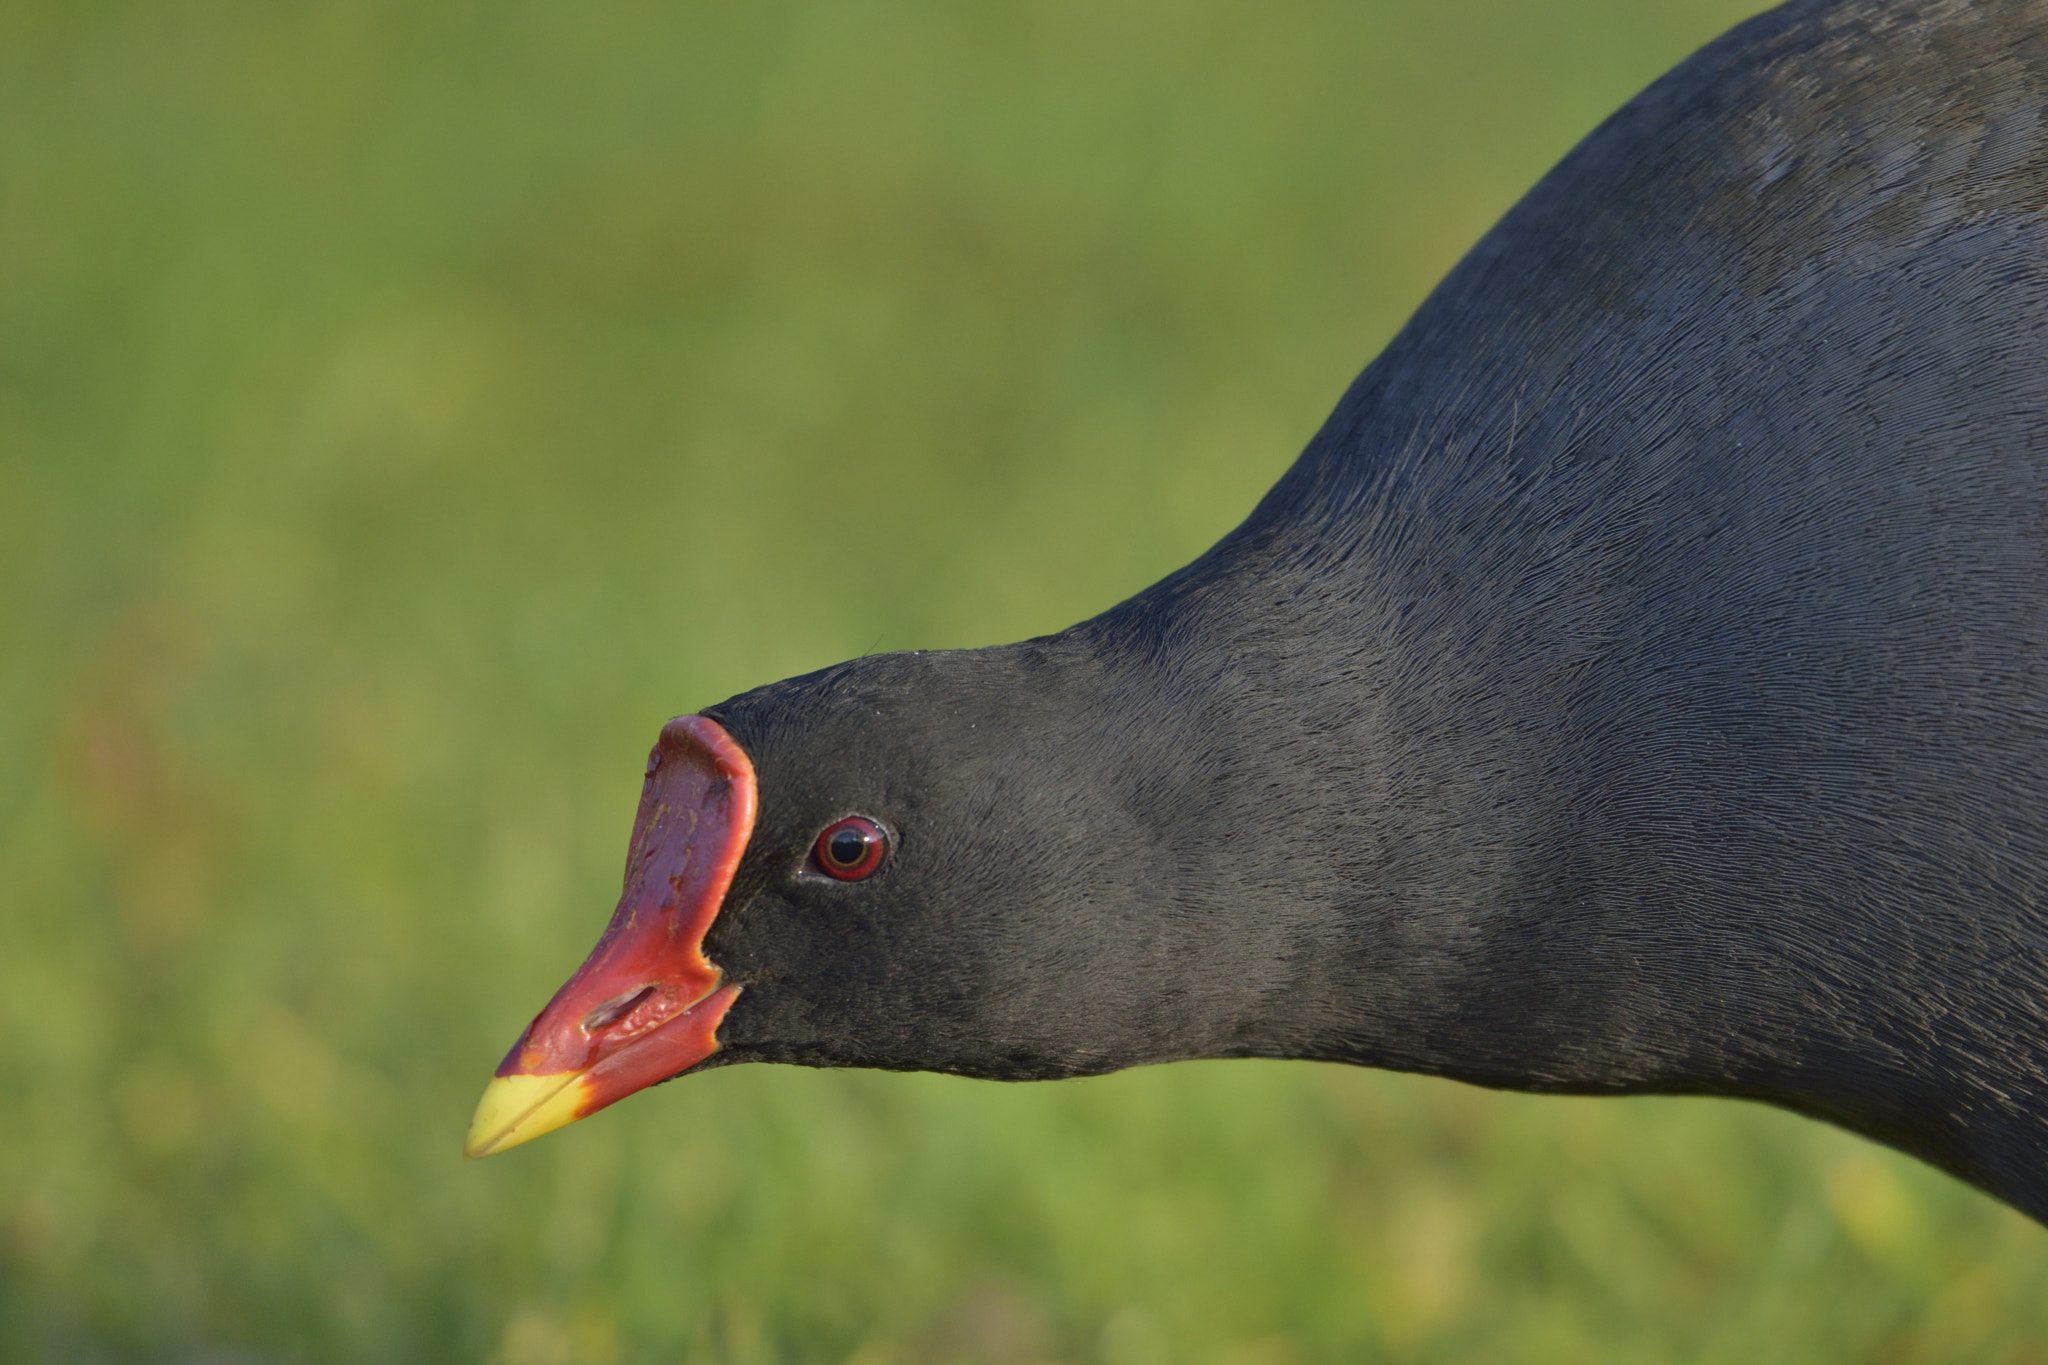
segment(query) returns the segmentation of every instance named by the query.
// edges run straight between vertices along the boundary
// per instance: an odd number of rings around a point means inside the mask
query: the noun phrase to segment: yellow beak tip
[[[494,1077],[487,1086],[475,1112],[464,1145],[464,1158],[471,1161],[506,1150],[567,1125],[584,1115],[585,1073],[568,1072],[548,1075],[518,1074]]]

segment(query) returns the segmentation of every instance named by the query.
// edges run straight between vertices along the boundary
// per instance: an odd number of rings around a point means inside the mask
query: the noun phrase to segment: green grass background
[[[1443,270],[1566,148],[1634,90],[1752,7],[1746,0],[1417,0],[1275,5],[19,3],[0,18],[0,1360],[188,1362],[921,1362],[1284,1365],[1345,1361],[2048,1361],[2048,1232],[1900,1156],[1767,1110],[1715,1102],[1542,1100],[1312,1064],[1209,1063],[1037,1087],[753,1066],[666,1086],[533,1146],[469,1167],[457,1155],[470,1107],[505,1046],[587,949],[611,909],[645,749],[665,717],[869,649],[979,645],[1049,631],[1107,606],[1197,553],[1242,516]]]

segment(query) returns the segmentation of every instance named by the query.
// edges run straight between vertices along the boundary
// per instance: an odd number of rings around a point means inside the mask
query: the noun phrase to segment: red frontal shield
[[[704,716],[684,716],[667,723],[650,755],[618,908],[590,956],[527,1028],[497,1070],[472,1125],[465,1152],[473,1157],[500,1151],[573,1121],[700,1062],[717,1050],[716,1029],[738,992],[703,955],[702,940],[720,908],[753,827],[757,789],[750,760],[723,728]]]

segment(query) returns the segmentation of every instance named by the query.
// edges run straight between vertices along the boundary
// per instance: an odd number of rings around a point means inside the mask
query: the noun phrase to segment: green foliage
[[[1744,0],[1082,6],[63,3],[0,3],[0,1189],[0,1357],[13,1361],[973,1362],[1740,1361],[2048,1360],[2048,1234],[1931,1171],[1837,1133],[1755,1108],[1693,1101],[1545,1101],[1329,1067],[1234,1062],[1043,1086],[741,1067],[663,1088],[530,1147],[466,1168],[456,1156],[469,1110],[499,1054],[587,948],[610,910],[645,748],[663,719],[772,678],[877,648],[981,644],[1050,630],[1106,606],[1198,552],[1246,511],[1431,283],[1552,159],[1634,89],[1744,12]]]

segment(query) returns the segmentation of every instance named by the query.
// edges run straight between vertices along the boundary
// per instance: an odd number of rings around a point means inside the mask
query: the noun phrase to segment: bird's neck
[[[1177,879],[1163,897],[1182,917],[1201,907],[1238,945],[1248,973],[1240,1014],[1207,1045],[1212,1053],[1311,1057],[1441,1075],[1490,1086],[1559,1093],[1692,1093],[1760,1099],[1818,1117],[1911,1152],[2048,1220],[2048,961],[2041,929],[1994,884],[1947,883],[1952,914],[1932,886],[1870,883],[1870,866],[1961,856],[1895,818],[1895,849],[1815,830],[1814,792],[1795,767],[1745,763],[1710,730],[1718,697],[1695,697],[1703,722],[1574,705],[1554,676],[1512,658],[1418,659],[1387,611],[1349,601],[1337,622],[1287,603],[1158,614],[1119,643],[1158,679],[1161,658],[1216,662],[1167,666],[1178,704],[1156,732],[1115,740],[1169,747],[1190,808],[1205,803],[1227,837],[1171,849]],[[1773,758],[1783,766],[1807,761],[1796,749]],[[1334,655],[1327,640],[1367,641]],[[1835,793],[1836,818],[1856,815]]]

